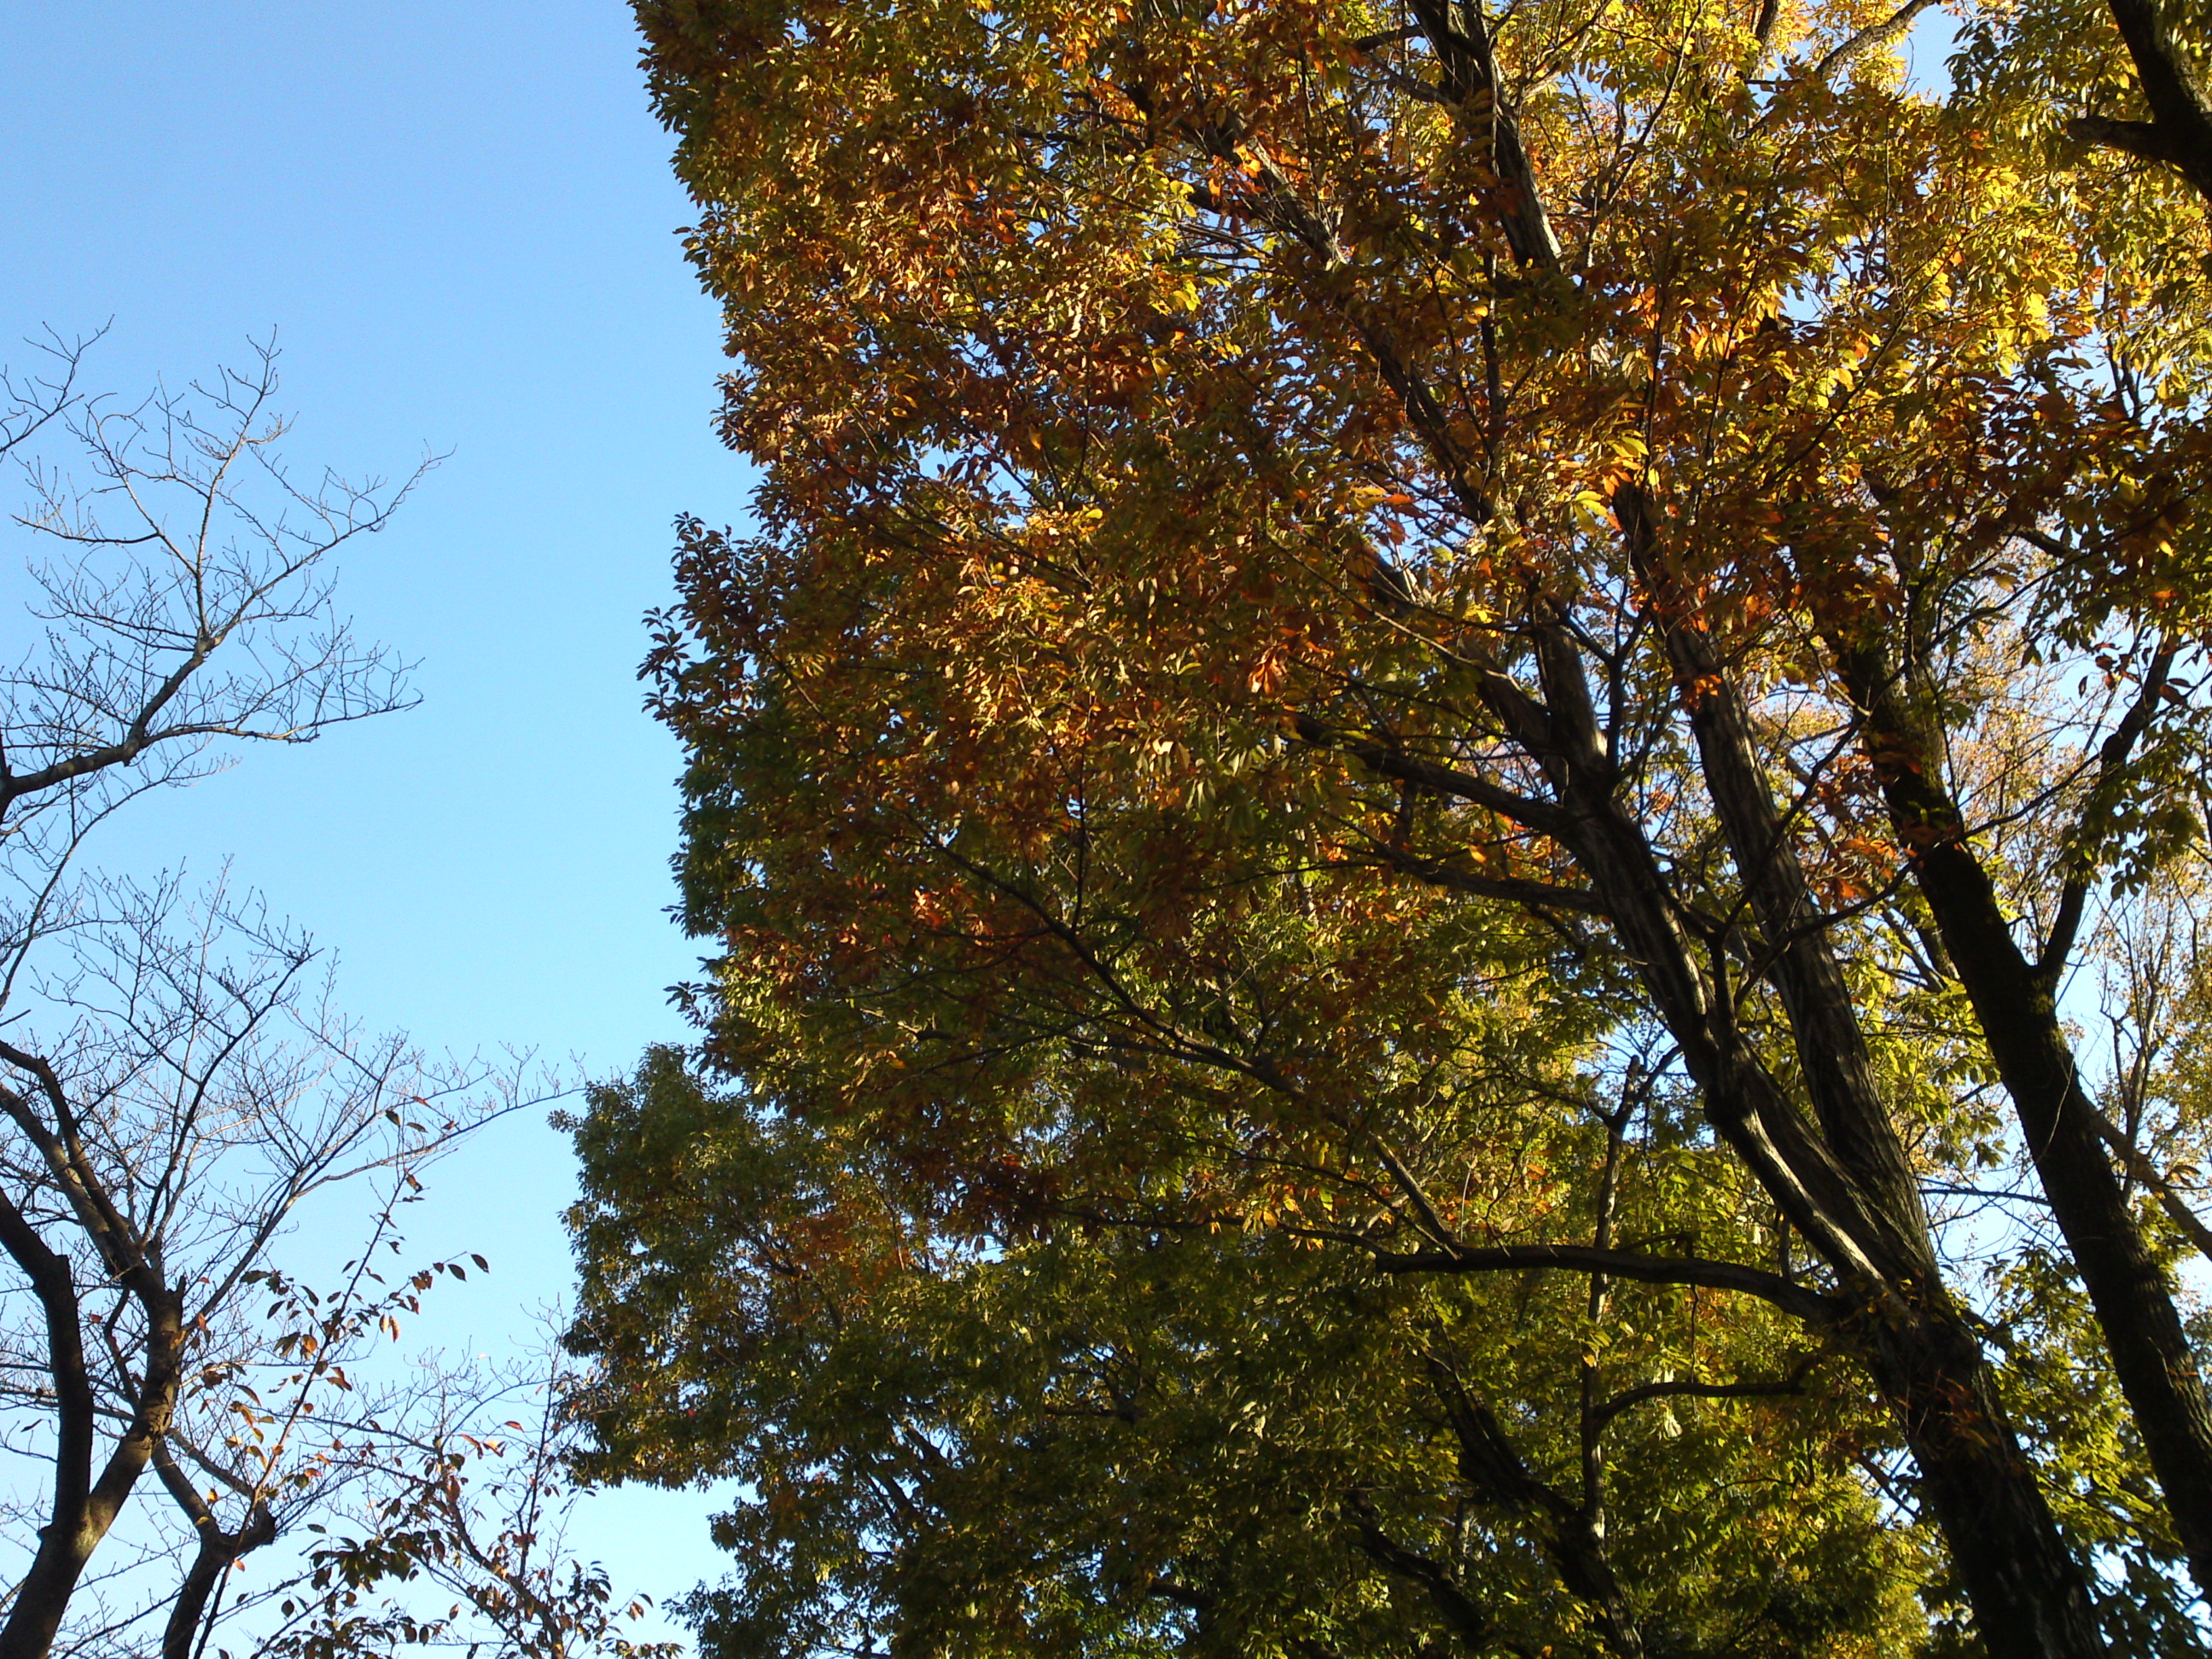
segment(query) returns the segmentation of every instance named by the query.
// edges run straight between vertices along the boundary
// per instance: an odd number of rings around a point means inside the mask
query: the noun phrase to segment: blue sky
[[[70,334],[114,323],[89,366],[93,383],[130,392],[242,358],[247,337],[277,330],[299,462],[403,474],[426,447],[453,453],[390,529],[348,557],[341,592],[362,632],[420,660],[421,708],[295,750],[258,753],[229,775],[147,805],[108,863],[234,869],[342,956],[346,1003],[373,1024],[408,1027],[434,1047],[530,1045],[603,1074],[624,1068],[647,1042],[682,1035],[664,994],[696,957],[665,917],[674,830],[674,745],[639,713],[640,614],[666,598],[671,518],[687,508],[721,522],[741,514],[746,478],[709,429],[720,356],[714,315],[678,250],[687,212],[642,94],[627,9],[618,0],[379,0],[379,3],[11,0],[0,21],[10,94],[1,107],[0,356],[22,363],[13,341],[46,325]],[[515,1309],[561,1293],[568,1267],[556,1218],[571,1189],[566,1146],[536,1116],[509,1124],[447,1166],[416,1232],[423,1249],[483,1250],[495,1274],[446,1314],[489,1347],[516,1327]],[[592,1518],[594,1549],[658,1594],[708,1571],[702,1498],[618,1498]]]

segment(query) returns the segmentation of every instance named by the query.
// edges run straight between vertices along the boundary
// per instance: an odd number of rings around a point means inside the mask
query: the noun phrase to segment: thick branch
[[[1443,70],[1444,98],[1463,125],[1480,134],[1490,151],[1490,168],[1499,182],[1482,194],[1497,217],[1515,258],[1521,264],[1555,270],[1560,263],[1560,248],[1547,215],[1516,115],[1505,95],[1496,61],[1492,36],[1478,0],[1415,0],[1413,8]]]
[[[115,743],[71,755],[33,772],[8,778],[0,792],[0,809],[23,797],[40,793],[79,776],[131,763],[152,745],[184,737],[240,734],[221,723],[191,723],[156,731],[152,723],[205,663],[219,641],[202,640],[175,670],[159,685],[134,717],[124,737]]]
[[[1423,857],[1379,842],[1370,842],[1370,851],[1394,868],[1431,884],[1474,896],[1496,899],[1536,909],[1565,910],[1601,917],[1610,915],[1602,900],[1588,890],[1566,888],[1531,879],[1490,876],[1441,860]]]
[[[2207,201],[2212,204],[2212,99],[2197,79],[2165,8],[2154,0],[2108,0],[2109,9],[2134,62],[2143,97],[2153,118],[2148,122],[2118,121],[2089,115],[2069,124],[2072,136],[2175,167]]]
[[[1699,765],[1753,916],[1773,950],[1765,972],[1782,999],[1822,1135],[1850,1184],[1860,1241],[1891,1277],[1934,1282],[1935,1255],[1910,1158],[1889,1114],[1854,1002],[1762,766],[1743,694],[1706,630],[1667,545],[1656,509],[1641,487],[1624,483],[1612,501],[1633,568],[1651,589],[1656,618],[1674,668],[1679,696],[1696,741]]]
[[[1361,1551],[1388,1571],[1418,1584],[1426,1590],[1442,1618],[1468,1644],[1478,1651],[1496,1644],[1498,1638],[1492,1617],[1441,1564],[1395,1541],[1372,1521],[1362,1520],[1357,1535]]]
[[[273,1513],[264,1504],[256,1501],[237,1534],[224,1533],[212,1510],[176,1464],[166,1442],[156,1449],[153,1463],[164,1486],[191,1520],[198,1539],[198,1550],[167,1620],[162,1639],[161,1659],[191,1659],[209,1601],[225,1570],[246,1554],[274,1541],[278,1531]]]
[[[26,1274],[40,1303],[46,1331],[50,1373],[54,1389],[57,1437],[51,1512],[30,1569],[18,1586],[4,1628],[0,1626],[0,1659],[42,1655],[49,1646],[89,1549],[85,1539],[97,1416],[84,1346],[81,1307],[67,1259],[48,1247],[9,1195],[0,1192],[0,1244]]]
[[[0,1108],[33,1146],[111,1273],[137,1290],[159,1289],[158,1278],[149,1285],[140,1283],[146,1263],[135,1231],[117,1208],[86,1158],[67,1091],[49,1062],[0,1040],[0,1060],[32,1074],[52,1109],[62,1133],[58,1135],[37,1117],[28,1101],[15,1091],[0,1085]]]
[[[1589,1605],[1595,1623],[1617,1659],[1643,1659],[1645,1649],[1635,1612],[1612,1566],[1604,1535],[1595,1517],[1557,1491],[1532,1469],[1488,1403],[1464,1384],[1450,1364],[1432,1353],[1426,1363],[1459,1443],[1461,1477],[1479,1494],[1512,1510],[1540,1517],[1539,1532],[1564,1585]]]
[[[1653,1284],[1689,1285],[1756,1296],[1813,1325],[1824,1327],[1835,1322],[1845,1309],[1835,1299],[1770,1272],[1741,1264],[1703,1258],[1666,1256],[1571,1244],[1531,1244],[1406,1252],[1376,1251],[1375,1262],[1384,1272],[1455,1273],[1555,1268]]]
[[[1906,37],[1919,15],[1935,4],[1936,0],[1909,0],[1888,18],[1859,31],[1831,51],[1813,68],[1812,77],[1824,82],[1842,69],[1873,52]]]
[[[1726,1383],[1711,1383],[1691,1380],[1649,1382],[1626,1390],[1604,1402],[1595,1413],[1601,1425],[1638,1405],[1655,1399],[1682,1396],[1712,1399],[1786,1396],[1801,1393],[1818,1359],[1810,1356],[1787,1376],[1780,1378],[1751,1379]]]
[[[1546,835],[1564,832],[1569,825],[1568,815],[1554,805],[1520,795],[1477,775],[1414,757],[1394,744],[1332,728],[1311,715],[1294,715],[1294,726],[1301,739],[1315,747],[1334,749],[1354,757],[1376,773],[1483,807]]]

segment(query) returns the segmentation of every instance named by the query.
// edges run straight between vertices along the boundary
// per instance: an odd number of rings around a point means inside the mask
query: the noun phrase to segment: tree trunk
[[[1549,724],[1547,763],[1570,818],[1564,836],[1611,914],[1618,934],[1700,1091],[1709,1120],[1828,1264],[1858,1310],[1834,1333],[1867,1364],[1919,1467],[1928,1508],[1946,1537],[1984,1637],[1994,1656],[2080,1659],[2105,1652],[2081,1568],[2070,1555],[2005,1413],[1981,1347],[1944,1288],[1904,1150],[1875,1090],[1856,1016],[1824,938],[1805,925],[1810,905],[1753,760],[1734,690],[1706,659],[1685,664],[1705,706],[1692,708],[1705,769],[1762,922],[1788,927],[1774,971],[1807,1073],[1820,1076],[1816,1098],[1829,1135],[1808,1124],[1735,1028],[1731,997],[1703,968],[1673,908],[1666,878],[1643,831],[1618,799],[1577,645],[1559,629],[1545,629],[1538,638]],[[1626,505],[1624,531],[1644,537],[1638,503]]]
[[[2165,1274],[2148,1249],[2104,1146],[2095,1107],[2084,1092],[2045,977],[2027,959],[2013,935],[1993,884],[1968,843],[1964,820],[1895,695],[1889,673],[1862,654],[1845,666],[1853,694],[1869,719],[1867,745],[1881,776],[1889,811],[2024,1132],[2042,1187],[2075,1263],[2199,1589],[2212,1588],[2212,1407]]]
[[[56,1443],[50,1512],[29,1569],[18,1587],[0,1636],[0,1659],[46,1659],[72,1592],[96,1539],[86,1539],[97,1419],[84,1350],[81,1310],[69,1260],[47,1247],[11,1199],[0,1194],[0,1241],[29,1279],[40,1303],[47,1337],[49,1369],[55,1391]]]
[[[277,1534],[274,1516],[266,1508],[257,1504],[237,1534],[224,1534],[204,1510],[194,1518],[199,1532],[200,1545],[164,1628],[161,1659],[192,1659],[210,1601],[227,1571],[247,1553],[273,1541]]]
[[[58,1445],[52,1516],[0,1635],[0,1659],[47,1659],[82,1572],[155,1453],[173,1409],[185,1341],[180,1296],[167,1290],[136,1290],[149,1321],[146,1369],[131,1420],[94,1480],[88,1481],[95,1425],[88,1388],[78,1401],[70,1378],[84,1376],[82,1328],[73,1292],[64,1302],[40,1290],[58,1391]],[[9,1253],[24,1259],[11,1238]],[[65,1289],[68,1273],[64,1261],[60,1274]]]
[[[1851,1334],[1891,1406],[1919,1468],[1923,1504],[1942,1530],[1991,1659],[2027,1659],[2027,1656],[2090,1656],[2106,1653],[2081,1567],[2067,1549],[2027,1460],[2005,1415],[1979,1345],[1945,1300],[1911,1328],[1892,1328],[1879,1312],[1869,1316],[1870,1328]]]

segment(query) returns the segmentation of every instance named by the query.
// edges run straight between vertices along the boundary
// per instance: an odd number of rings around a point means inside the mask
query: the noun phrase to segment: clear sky
[[[347,558],[341,592],[362,632],[421,660],[422,708],[296,750],[258,753],[228,775],[146,806],[108,862],[234,868],[342,956],[346,1003],[372,1023],[407,1027],[434,1046],[530,1045],[606,1074],[681,1029],[664,998],[696,956],[666,920],[677,753],[639,711],[640,615],[666,598],[671,518],[687,508],[722,522],[742,513],[746,478],[708,428],[720,356],[714,314],[679,255],[687,204],[665,167],[669,143],[648,113],[622,0],[9,1],[0,15],[9,95],[0,102],[0,357],[22,364],[15,340],[46,325],[73,334],[114,319],[89,378],[126,392],[243,357],[246,337],[278,330],[297,461],[403,473],[426,447],[453,453],[394,525]],[[533,1115],[447,1165],[416,1236],[424,1249],[480,1249],[495,1270],[466,1307],[447,1306],[489,1347],[516,1327],[515,1309],[562,1292],[568,1267],[556,1217],[572,1189],[566,1145]],[[684,1587],[708,1569],[702,1498],[614,1500],[591,1521],[594,1553],[655,1594]]]

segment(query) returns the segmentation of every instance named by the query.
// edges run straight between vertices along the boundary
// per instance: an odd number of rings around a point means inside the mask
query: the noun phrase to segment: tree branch
[[[1595,893],[1529,879],[1487,876],[1437,860],[1429,859],[1370,839],[1370,851],[1395,869],[1434,885],[1479,896],[1498,899],[1534,908],[1571,911],[1603,918],[1612,913]]]
[[[1355,757],[1380,775],[1418,785],[1485,808],[1544,834],[1562,834],[1570,826],[1571,816],[1557,805],[1522,796],[1477,775],[1416,758],[1396,746],[1333,728],[1314,716],[1301,713],[1293,716],[1294,727],[1302,740],[1316,748],[1334,749]]]
[[[2087,115],[2069,123],[2068,131],[2078,139],[2114,149],[2176,168],[2208,203],[2212,203],[2212,99],[2197,79],[2165,8],[2155,0],[2107,0],[2109,9],[2134,62],[2142,91],[2152,118],[2147,122],[2115,120]]]
[[[2047,981],[2056,982],[2075,942],[2094,872],[2089,858],[2077,843],[2095,812],[2108,807],[2134,747],[2148,728],[2167,683],[2175,653],[2171,646],[2162,646],[2148,665],[2140,692],[2123,719],[2100,747],[2096,777],[2075,831],[2075,840],[2052,929],[2034,969]]]
[[[1373,1519],[1363,1512],[1356,1534],[1361,1551],[1389,1572],[1422,1586],[1447,1624],[1478,1651],[1494,1645],[1499,1641],[1494,1620],[1443,1565],[1391,1539]],[[1526,1652],[1516,1644],[1509,1650]]]
[[[1373,1249],[1376,1265],[1383,1272],[1454,1273],[1555,1268],[1588,1273],[1600,1273],[1641,1283],[1690,1285],[1752,1294],[1818,1328],[1831,1324],[1845,1311],[1839,1301],[1770,1272],[1741,1264],[1702,1258],[1664,1256],[1570,1244],[1534,1244],[1401,1252]]]
[[[1694,1381],[1654,1382],[1628,1389],[1604,1402],[1597,1410],[1596,1418],[1601,1426],[1635,1406],[1659,1398],[1684,1396],[1713,1399],[1783,1396],[1798,1394],[1818,1363],[1818,1356],[1808,1356],[1785,1377],[1742,1380],[1729,1383],[1711,1383]]]
[[[2202,1255],[2212,1261],[2212,1229],[2198,1218],[2182,1194],[2101,1110],[2094,1113],[2095,1127],[2120,1159],[2130,1177],[2148,1189],[2159,1200],[2161,1209]]]
[[[1862,29],[1827,53],[1810,71],[1813,79],[1826,81],[1839,70],[1873,52],[1905,37],[1920,15],[1936,3],[1936,0],[1908,0],[1901,8],[1885,21]]]

